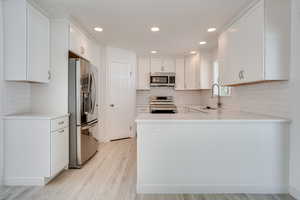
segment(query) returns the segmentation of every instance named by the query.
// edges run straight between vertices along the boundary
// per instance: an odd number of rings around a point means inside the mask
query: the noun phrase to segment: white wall
[[[51,52],[51,65],[51,80],[49,84],[32,84],[32,111],[39,113],[54,113],[63,114],[68,113],[68,64],[69,42],[69,22],[63,19],[61,20],[51,20]]]
[[[290,191],[296,199],[300,199],[300,103],[299,105],[300,99],[300,40],[300,0],[293,0],[292,13],[292,48],[291,71],[290,94],[291,116],[293,121],[291,126],[290,139],[291,143],[290,152]]]
[[[105,126],[106,106],[106,100],[105,96],[106,90],[106,58],[105,49],[107,49],[103,46],[100,46],[99,57],[100,58],[99,63],[98,80],[99,78],[98,85],[98,109],[99,117],[98,119],[100,123],[99,122],[98,140],[102,142],[104,142],[106,141],[105,132]]]

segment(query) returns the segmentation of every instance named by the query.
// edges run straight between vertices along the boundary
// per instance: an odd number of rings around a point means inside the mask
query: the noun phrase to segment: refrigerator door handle
[[[82,96],[81,91],[81,86],[80,67],[81,63],[80,60],[77,60],[76,63],[76,112],[77,120],[76,118],[77,124],[81,124],[81,106],[82,102],[81,97]]]

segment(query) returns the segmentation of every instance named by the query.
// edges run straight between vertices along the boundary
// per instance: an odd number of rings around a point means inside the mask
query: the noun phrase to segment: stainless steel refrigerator
[[[98,146],[98,142],[95,136],[97,133],[98,120],[97,97],[97,69],[91,65],[88,61],[82,59],[76,58],[69,58],[69,75],[68,79],[69,87],[69,98],[70,128],[70,144],[69,142],[70,150],[70,157],[69,168],[79,168],[93,156],[97,151]]]

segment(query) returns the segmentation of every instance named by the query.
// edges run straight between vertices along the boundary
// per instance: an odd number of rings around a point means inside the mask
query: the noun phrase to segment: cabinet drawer
[[[55,175],[63,169],[64,169],[64,167],[68,165],[68,161],[69,151],[68,153],[69,145],[69,130],[68,128],[64,128],[64,129],[59,130],[51,133],[51,176],[53,176]]]
[[[68,127],[69,123],[69,121],[68,117],[61,117],[63,118],[59,118],[51,120],[51,131],[55,131],[63,128]]]

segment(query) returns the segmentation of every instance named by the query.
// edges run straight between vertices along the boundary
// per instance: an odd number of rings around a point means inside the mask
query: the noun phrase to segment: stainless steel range
[[[174,100],[172,96],[151,96],[150,99],[150,112],[153,113],[177,113],[177,108],[174,102]]]

